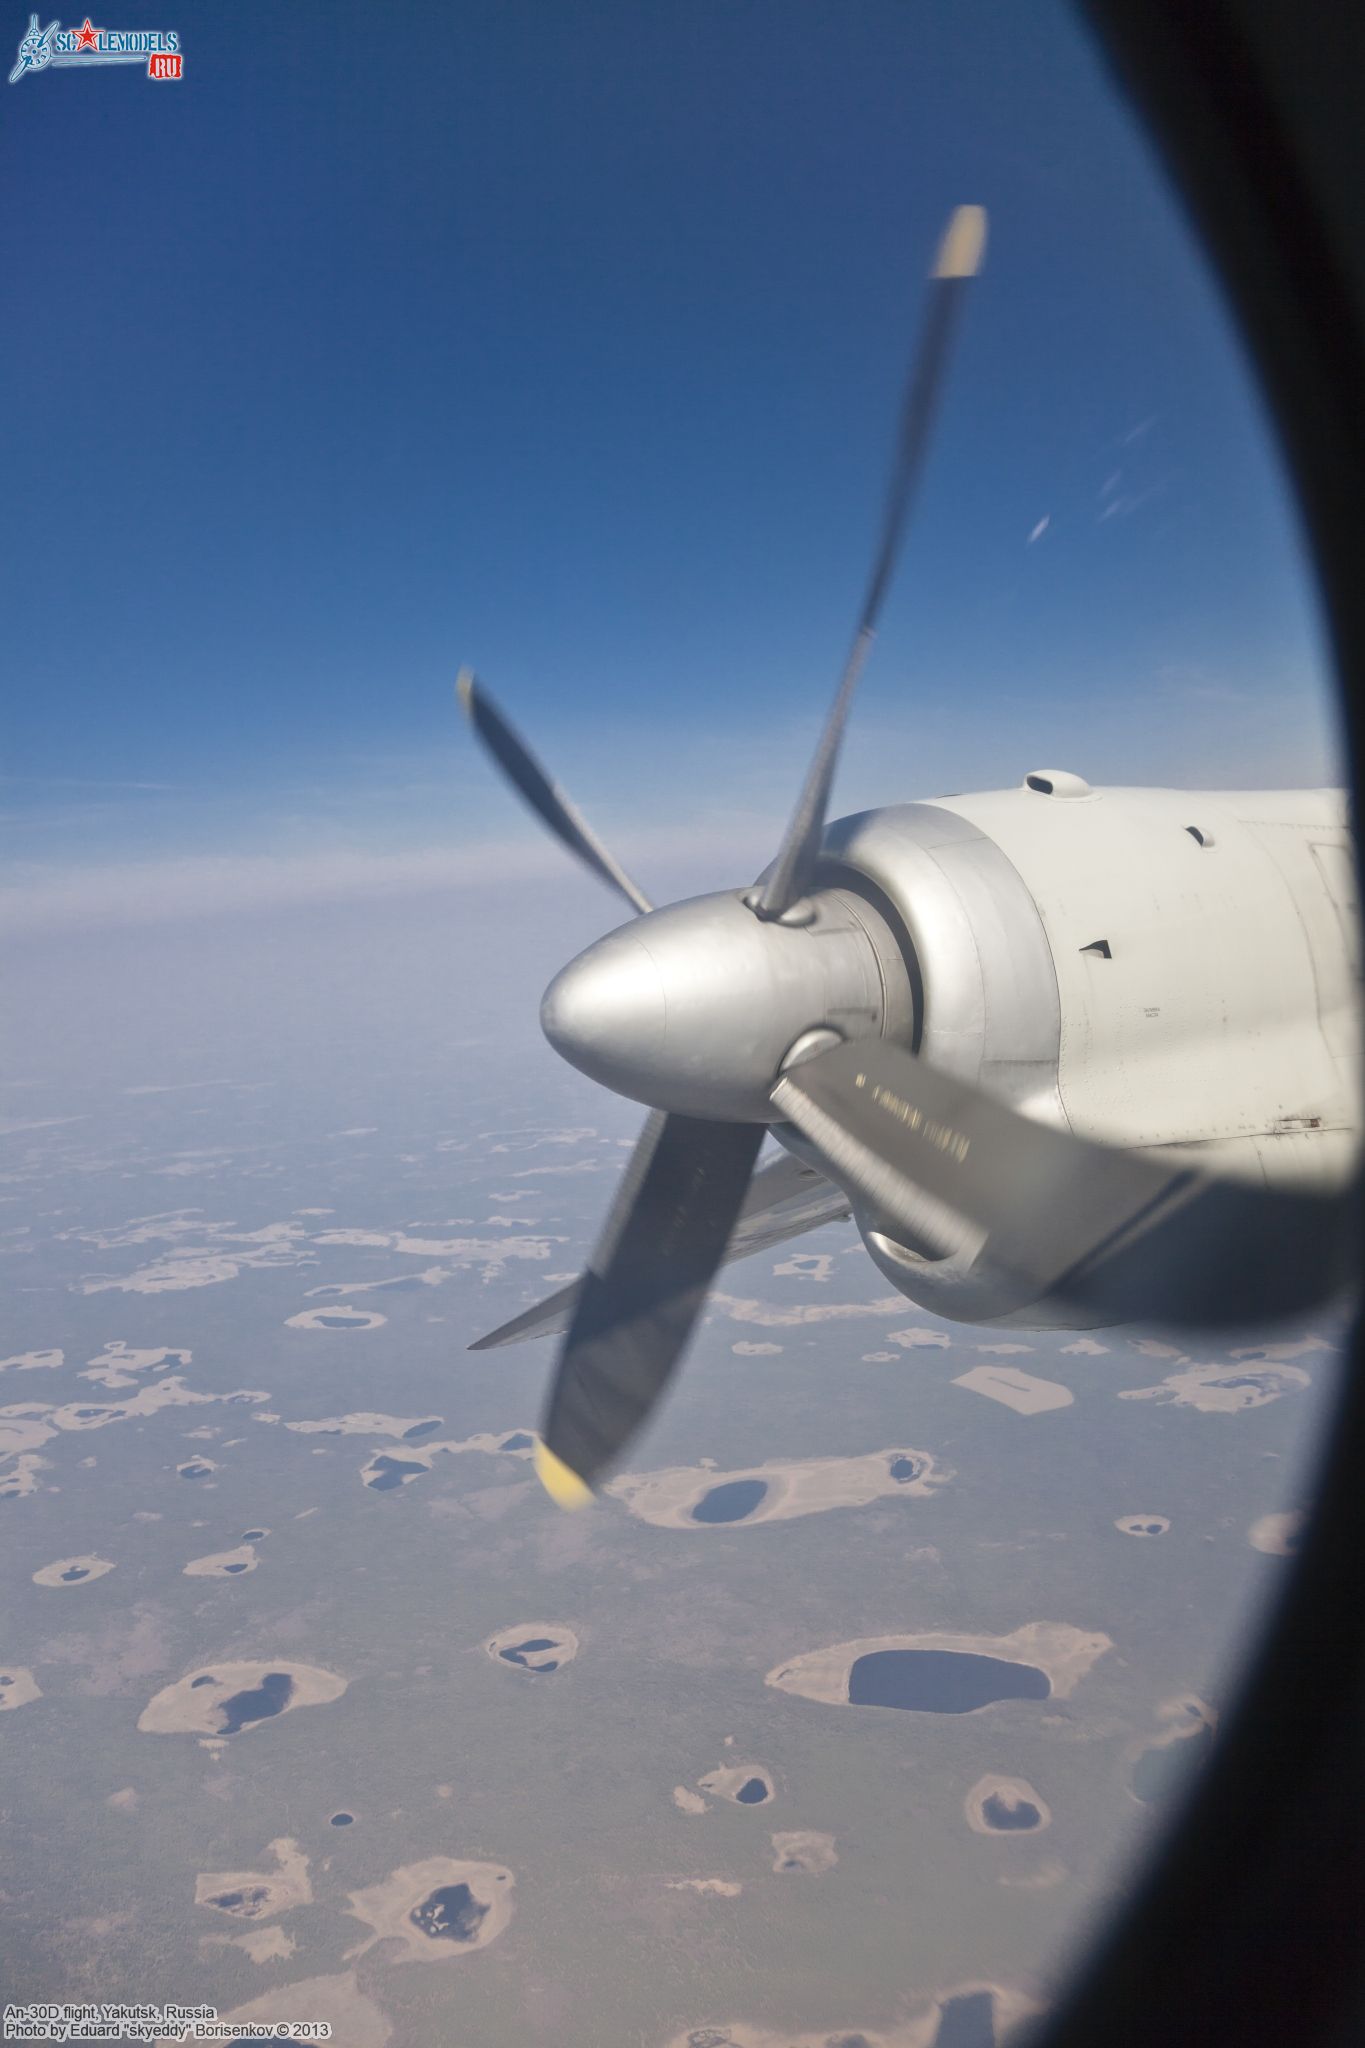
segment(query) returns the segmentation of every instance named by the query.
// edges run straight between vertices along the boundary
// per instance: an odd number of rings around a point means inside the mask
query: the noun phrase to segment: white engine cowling
[[[1080,777],[1051,769],[1031,774],[1020,789],[888,808],[835,821],[825,837],[819,881],[864,891],[902,938],[915,995],[914,1050],[940,1070],[977,1083],[1028,1116],[1119,1146],[1177,1148],[1218,1173],[1284,1185],[1341,1186],[1354,1168],[1359,1115],[1358,916],[1343,797],[1333,792],[1200,793],[1129,789],[1092,790]],[[1035,1299],[981,1257],[939,1257],[899,1240],[874,1213],[855,1212],[870,1255],[896,1286],[926,1308],[954,1319],[1076,1328],[1075,1312]]]

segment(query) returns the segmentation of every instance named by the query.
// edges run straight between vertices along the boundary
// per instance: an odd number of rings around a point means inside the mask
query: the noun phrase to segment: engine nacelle
[[[1358,914],[1344,800],[1337,792],[1202,793],[1125,789],[1094,791],[1076,775],[1040,770],[1019,789],[889,808],[835,821],[825,836],[819,882],[865,892],[901,939],[914,991],[913,1049],[940,1070],[980,1085],[1032,1118],[1119,1146],[1175,1148],[1209,1171],[1271,1183],[1341,1187],[1354,1170],[1359,1119]],[[930,1310],[955,1320],[1079,1328],[1077,1312],[1037,1299],[968,1248],[947,1258],[903,1240],[861,1205],[854,1211],[870,1256],[897,1288]]]

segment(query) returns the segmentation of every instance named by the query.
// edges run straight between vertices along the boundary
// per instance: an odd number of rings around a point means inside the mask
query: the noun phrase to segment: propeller
[[[536,1460],[539,1474],[552,1496],[564,1506],[580,1505],[649,1414],[681,1358],[741,1210],[765,1130],[764,1121],[727,1122],[657,1111],[648,1119],[578,1293],[555,1372]],[[966,283],[980,268],[987,230],[984,209],[968,205],[953,212],[936,255],[922,334],[908,379],[881,529],[852,647],[798,802],[768,878],[743,899],[758,919],[773,925],[793,910],[811,886],[845,719],[898,561]],[[519,795],[578,859],[644,916],[652,906],[466,668],[458,678],[457,693],[476,734]],[[616,985],[600,974],[593,989],[619,1032],[623,1018]]]
[[[1152,1274],[1159,1269],[1162,1320],[1198,1327],[1227,1323],[1229,1297],[1236,1295],[1238,1321],[1274,1320],[1329,1297],[1351,1279],[1356,1221],[1354,1196],[1274,1188],[1207,1175],[1173,1152],[1117,1149],[1042,1124],[884,1040],[839,1045],[780,1078],[773,1091],[773,1107],[816,1146],[836,1179],[905,1236],[939,1251],[981,1260],[1028,1287],[1030,1302],[1049,1295],[1096,1313],[1096,1319],[1119,1324],[1151,1315]]]

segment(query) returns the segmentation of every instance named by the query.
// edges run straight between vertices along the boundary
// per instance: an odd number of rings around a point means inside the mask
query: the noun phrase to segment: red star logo
[[[75,47],[77,51],[89,50],[94,52],[97,48],[97,32],[93,27],[88,16],[80,29]]]

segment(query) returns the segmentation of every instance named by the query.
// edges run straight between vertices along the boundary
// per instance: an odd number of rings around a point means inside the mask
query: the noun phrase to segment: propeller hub
[[[648,914],[597,942],[556,975],[542,1002],[541,1024],[556,1052],[597,1082],[652,1108],[721,1121],[772,1122],[770,1091],[796,1041],[813,1032],[833,1034],[829,1042],[880,1035],[909,1042],[914,1020],[910,975],[892,929],[873,906],[847,889],[825,889],[810,897],[812,915],[798,926],[755,917],[740,890],[699,897]]]

